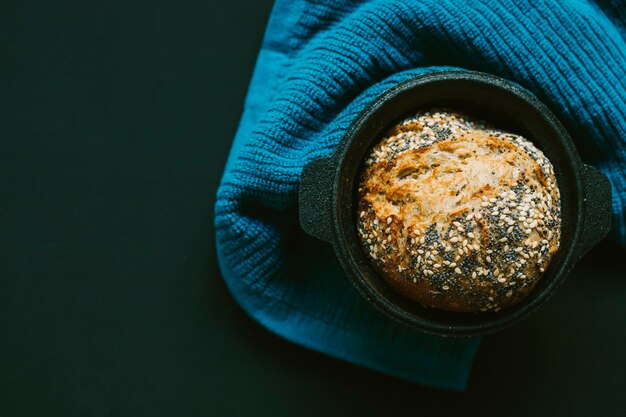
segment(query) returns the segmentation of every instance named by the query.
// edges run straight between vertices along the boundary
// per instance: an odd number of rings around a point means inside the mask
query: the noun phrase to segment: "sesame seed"
[[[505,279],[507,278],[501,277],[497,279],[498,282],[503,283],[507,280]]]
[[[472,214],[471,212],[466,218],[467,221],[470,221],[474,216],[473,212]]]
[[[387,222],[388,226],[392,221],[392,218],[390,217],[387,218]]]
[[[454,237],[449,240],[453,243],[455,243],[459,241],[459,238],[455,236],[456,237]]]
[[[468,237],[472,238],[472,239],[476,236],[471,232],[469,232],[468,235]]]
[[[462,273],[461,269],[457,267],[456,269],[455,267],[455,271],[457,274],[461,274]]]

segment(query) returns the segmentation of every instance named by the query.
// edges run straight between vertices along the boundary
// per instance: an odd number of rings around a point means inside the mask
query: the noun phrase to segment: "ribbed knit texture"
[[[425,335],[389,320],[370,306],[350,287],[329,246],[304,235],[298,224],[297,205],[298,184],[303,166],[314,158],[332,153],[351,121],[376,95],[415,74],[451,67],[483,71],[507,78],[530,90],[551,107],[572,134],[584,161],[595,165],[610,178],[613,188],[613,238],[626,245],[626,1],[546,0],[431,0],[331,1],[279,0],[273,11],[247,97],[244,111],[218,195],[216,217],[218,256],[224,277],[235,298],[250,315],[274,332],[300,344],[349,361],[426,384],[457,389],[464,388],[479,341],[475,339],[447,339]]]

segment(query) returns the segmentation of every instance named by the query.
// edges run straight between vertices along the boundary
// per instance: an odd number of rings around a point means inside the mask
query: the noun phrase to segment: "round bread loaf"
[[[523,137],[502,131],[462,114],[442,110],[419,113],[394,126],[371,151],[362,171],[358,191],[357,229],[363,248],[379,273],[395,291],[428,307],[457,312],[498,311],[522,300],[535,286],[559,247],[560,233],[560,195],[552,165],[540,150]]]

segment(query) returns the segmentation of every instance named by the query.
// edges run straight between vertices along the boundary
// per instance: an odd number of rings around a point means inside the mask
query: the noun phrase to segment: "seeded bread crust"
[[[522,300],[534,287],[558,250],[560,238],[560,195],[552,165],[540,150],[523,137],[498,130],[465,115],[444,110],[419,113],[392,128],[372,150],[365,163],[358,192],[358,232],[364,250],[382,277],[399,293],[428,307],[457,312],[498,311]]]

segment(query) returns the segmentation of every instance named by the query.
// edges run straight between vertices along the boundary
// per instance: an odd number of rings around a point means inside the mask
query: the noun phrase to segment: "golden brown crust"
[[[500,131],[460,114],[446,111],[420,112],[396,126],[373,148],[362,172],[358,198],[358,231],[363,247],[378,271],[397,292],[430,307],[458,312],[481,311],[495,311],[519,302],[532,290],[559,247],[560,233],[560,196],[552,166],[543,153],[523,137]]]

